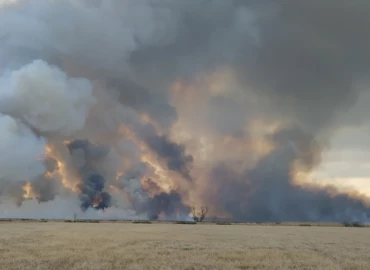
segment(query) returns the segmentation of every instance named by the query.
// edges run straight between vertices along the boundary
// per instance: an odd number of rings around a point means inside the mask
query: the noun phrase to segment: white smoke
[[[95,101],[92,95],[92,85],[87,79],[81,78],[70,78],[62,71],[56,67],[52,66],[41,60],[37,60],[28,65],[24,66],[20,70],[14,71],[0,79],[0,85],[2,89],[0,93],[0,111],[21,119],[25,123],[38,132],[68,136],[83,128],[87,117],[88,111]]]
[[[74,219],[75,215],[77,219],[123,219],[121,218],[130,219],[145,219],[145,214],[137,215],[135,211],[129,209],[123,205],[115,206],[105,210],[88,209],[86,212],[82,212],[79,206],[80,202],[77,196],[71,196],[67,198],[59,196],[55,196],[54,200],[40,203],[35,199],[23,201],[21,208],[14,204],[13,200],[4,198],[0,201],[0,218],[18,218],[41,219]]]
[[[72,219],[74,214],[74,209],[78,209],[78,202],[77,198],[73,199],[70,198],[66,199],[57,196],[54,200],[42,203],[39,203],[36,199],[32,200],[27,200],[22,203],[22,207],[17,206],[10,200],[2,200],[0,204],[0,218],[32,218],[43,219],[41,218],[50,219]]]
[[[163,45],[170,43],[176,36],[176,30],[178,22],[175,11],[170,8],[181,5],[172,0],[164,4],[154,5],[149,1],[126,0],[122,1],[91,1],[79,0],[57,1],[41,0],[35,1],[17,0],[19,8],[8,8],[0,9],[1,22],[0,27],[0,37],[8,37],[1,46],[9,52],[20,49],[25,55],[14,55],[14,58],[28,58],[30,54],[42,56],[56,53],[70,57],[92,68],[103,69],[120,74],[124,71],[128,72],[129,68],[127,61],[133,51],[142,46]]]
[[[2,154],[0,158],[0,181],[23,181],[32,180],[45,172],[45,168],[43,164],[43,159],[45,143],[43,139],[39,138],[27,127],[10,116],[0,114],[0,150]]]
[[[140,180],[136,179],[125,179],[124,181],[123,179],[123,184],[124,190],[128,192],[134,204],[135,203],[143,203],[147,202],[149,198],[146,192],[145,192],[141,183]]]

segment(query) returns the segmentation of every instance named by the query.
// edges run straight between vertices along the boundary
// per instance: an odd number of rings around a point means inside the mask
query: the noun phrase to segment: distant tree
[[[195,207],[192,207],[192,212],[193,220],[196,222],[202,222],[206,216],[208,212],[208,207],[201,207],[201,211],[197,213]]]
[[[196,212],[195,207],[192,207],[192,213],[193,219],[196,223],[197,221],[198,223],[199,219]]]
[[[203,221],[205,217],[208,212],[208,207],[202,207],[201,209],[200,218],[199,216],[199,221],[201,222]]]

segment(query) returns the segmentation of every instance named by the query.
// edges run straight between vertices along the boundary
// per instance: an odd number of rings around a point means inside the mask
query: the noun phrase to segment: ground
[[[0,269],[105,269],[270,269],[370,269],[370,228],[358,228],[307,226],[226,225],[206,224],[187,225],[181,224],[143,224],[121,223],[72,223],[50,222],[0,222]]]

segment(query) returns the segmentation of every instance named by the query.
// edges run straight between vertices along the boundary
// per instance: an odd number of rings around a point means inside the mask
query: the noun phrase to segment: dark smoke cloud
[[[186,154],[186,150],[184,145],[174,142],[166,135],[160,135],[155,127],[151,123],[143,124],[138,122],[130,126],[134,126],[134,130],[139,138],[141,138],[145,143],[157,156],[161,160],[165,161],[168,169],[178,173],[187,180],[191,181],[190,169],[194,158],[190,155]]]
[[[303,133],[298,129],[284,129],[275,133],[272,138],[277,147],[269,154],[258,162],[255,167],[240,174],[235,173],[225,165],[220,165],[214,168],[210,175],[213,183],[217,187],[216,194],[209,194],[216,205],[230,213],[235,220],[244,221],[274,222],[283,221],[334,221],[341,222],[345,220],[366,222],[370,217],[370,201],[366,202],[360,197],[356,198],[330,187],[326,188],[307,186],[301,186],[293,182],[292,173],[293,162],[299,162],[309,169],[317,163],[317,152],[308,146],[314,143],[308,134]]]
[[[176,30],[176,34],[170,43],[159,46],[155,44],[141,47],[134,51],[130,58],[130,63],[133,69],[145,79],[145,81],[160,87],[166,87],[170,83],[179,78],[191,80],[200,74],[204,74],[233,60],[236,56],[242,41],[250,45],[254,44],[254,30],[250,22],[253,21],[254,15],[249,12],[244,6],[238,5],[232,0],[226,1],[222,0],[210,1],[195,1],[191,0],[182,3],[178,2],[172,7],[177,19]]]
[[[148,201],[148,218],[152,220],[157,220],[159,216],[162,212],[167,218],[176,218],[179,216],[187,216],[190,212],[190,208],[183,204],[181,196],[178,192],[174,191],[169,192],[171,193],[161,193],[156,195]]]
[[[109,87],[118,92],[119,96],[119,101],[124,105],[132,108],[138,111],[146,114],[163,128],[168,128],[173,124],[177,117],[177,113],[175,108],[168,103],[167,97],[163,91],[154,93],[146,88],[138,84],[128,80],[121,80],[117,79],[115,80],[111,80],[108,85]]]
[[[239,176],[226,167],[216,167],[211,176],[219,184],[217,196],[226,211],[230,212],[235,219],[242,220],[274,221],[293,220],[321,221],[326,220],[338,221],[349,220],[368,221],[370,216],[370,205],[362,198],[340,192],[334,188],[325,188],[298,186],[292,182],[291,169],[293,162],[299,159],[302,165],[309,171],[319,164],[320,150],[315,142],[323,134],[331,134],[338,128],[338,124],[344,124],[339,116],[354,103],[359,93],[355,84],[370,72],[370,36],[363,26],[370,23],[370,5],[368,1],[287,1],[259,1],[252,4],[258,16],[257,24],[259,28],[258,45],[253,50],[256,57],[250,58],[248,43],[240,52],[240,58],[235,62],[234,69],[238,74],[241,82],[253,87],[261,97],[265,97],[266,112],[276,118],[290,119],[304,129],[305,133],[278,132],[273,139],[278,147],[266,157],[259,161],[255,168]],[[293,148],[290,139],[298,145],[303,144],[302,149]]]
[[[71,156],[75,158],[75,164],[82,182],[78,186],[80,191],[81,209],[86,210],[91,207],[97,209],[103,209],[108,208],[111,204],[111,197],[109,193],[104,191],[105,183],[104,177],[97,171],[95,162],[99,162],[108,155],[109,151],[105,146],[95,145],[86,140],[76,140],[68,144],[68,148]]]
[[[39,177],[39,178],[33,181],[32,181],[31,185],[32,187],[32,191],[36,194],[38,202],[45,202],[50,201],[55,199],[55,198],[59,193],[62,188],[62,186],[60,180],[55,178]]]
[[[370,23],[369,11],[370,5],[368,1],[361,0],[350,2],[342,0],[338,1],[332,0],[324,1],[282,0],[280,1],[260,1],[256,5],[256,12],[260,14],[258,21],[259,31],[259,44],[254,51],[256,56],[252,61],[244,56],[243,50],[235,68],[241,79],[259,90],[261,95],[267,96],[274,113],[278,113],[286,117],[294,118],[309,131],[315,132],[330,129],[342,111],[354,103],[358,94],[355,83],[369,72],[370,64],[370,36],[363,26]],[[267,12],[273,8],[273,13]],[[245,52],[250,51],[247,47]]]
[[[174,190],[169,193],[163,192],[158,185],[150,179],[143,180],[146,184],[144,188],[139,178],[144,176],[134,170],[118,178],[119,185],[117,186],[127,193],[134,208],[137,213],[142,213],[146,214],[148,219],[157,220],[162,214],[164,219],[183,219],[189,214],[190,208],[184,204],[181,194]],[[158,194],[151,196],[148,192],[155,192]]]
[[[153,132],[149,132],[151,133],[144,137],[147,144],[158,156],[166,161],[167,167],[170,170],[177,172],[181,175],[187,180],[191,180],[190,171],[189,167],[193,161],[193,156],[185,154],[185,148],[183,145],[172,142],[169,139],[166,135],[159,136]]]

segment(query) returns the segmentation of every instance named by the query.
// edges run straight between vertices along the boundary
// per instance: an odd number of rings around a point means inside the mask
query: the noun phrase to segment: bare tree
[[[197,214],[195,207],[192,207],[191,211],[192,211],[193,220],[196,222],[202,222],[204,219],[208,211],[208,207],[201,207],[201,212],[198,212]]]
[[[192,216],[194,221],[197,222],[199,221],[199,219],[197,215],[195,207],[192,207]]]
[[[208,211],[208,207],[201,207],[201,212],[199,216],[199,220],[201,223],[204,219]]]

